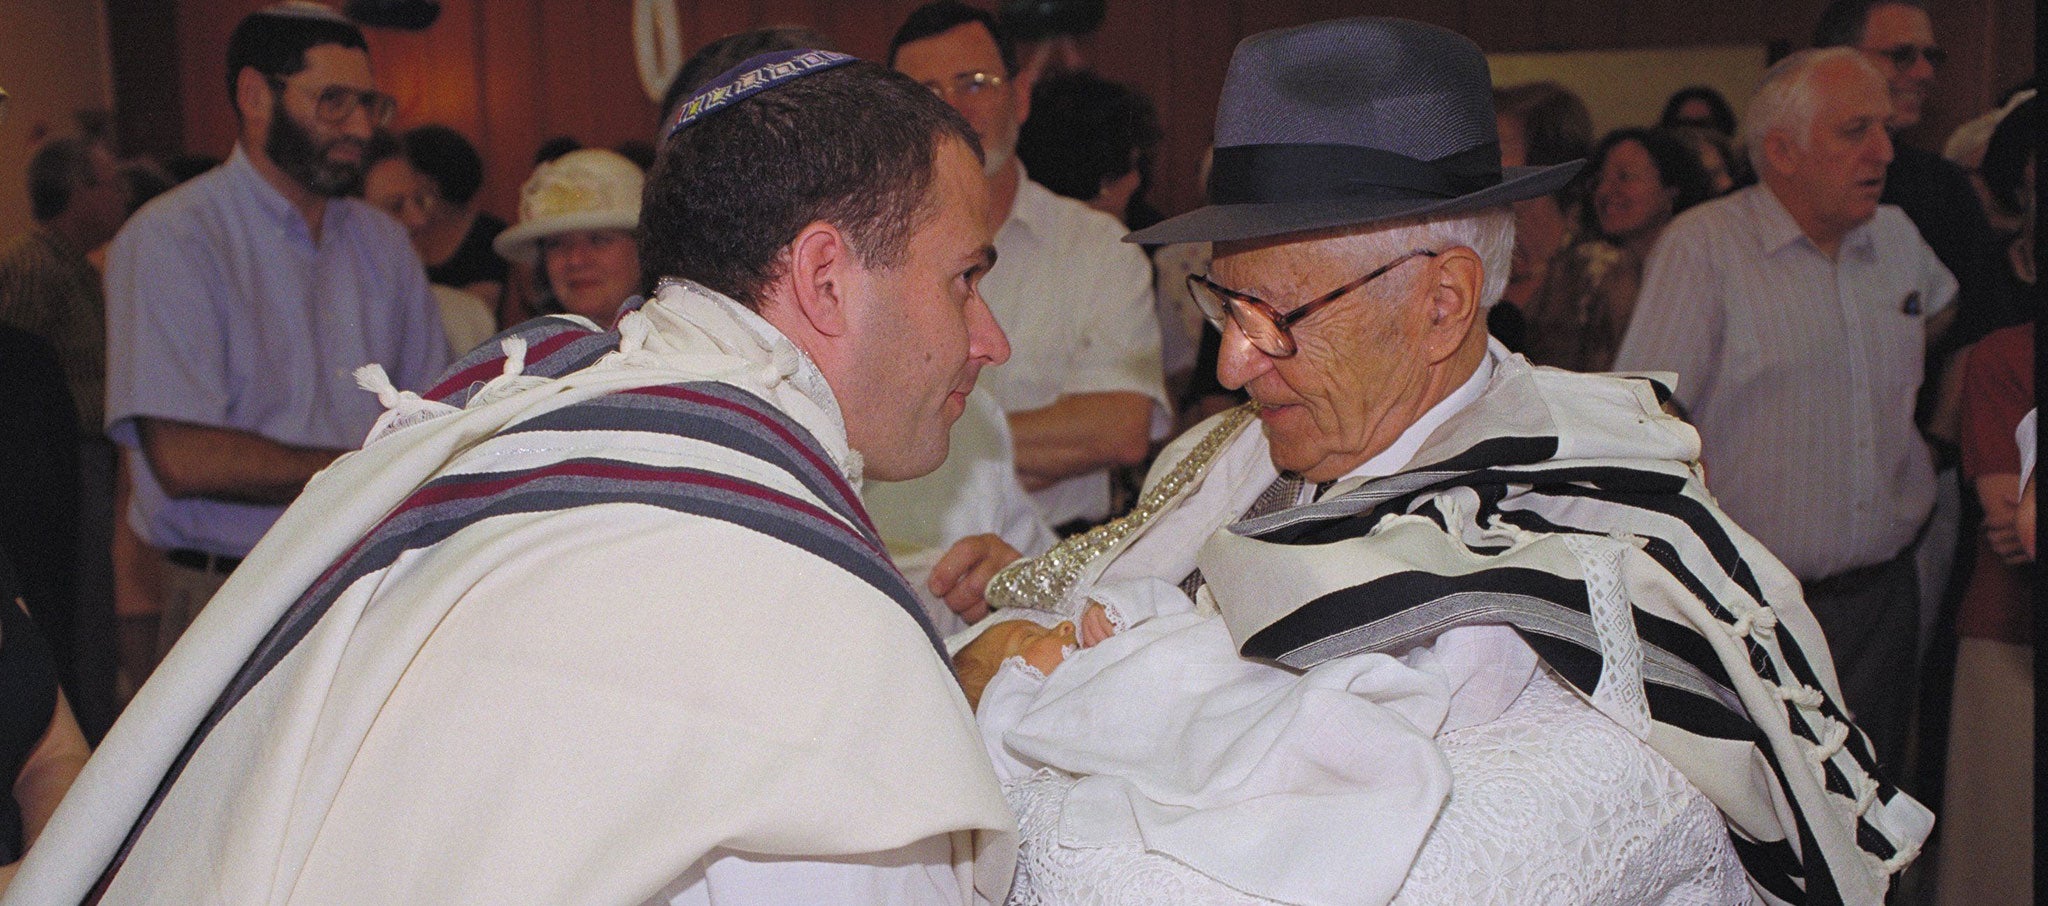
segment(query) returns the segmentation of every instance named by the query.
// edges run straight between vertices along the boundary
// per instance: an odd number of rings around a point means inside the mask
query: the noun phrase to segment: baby
[[[958,678],[972,707],[978,710],[982,692],[1004,663],[1015,656],[1042,675],[1048,675],[1061,664],[1072,650],[1094,646],[1114,633],[1116,629],[1101,604],[1091,602],[1083,612],[1078,632],[1073,621],[1062,621],[1051,627],[1026,619],[1008,620],[990,626],[954,656],[954,664]]]

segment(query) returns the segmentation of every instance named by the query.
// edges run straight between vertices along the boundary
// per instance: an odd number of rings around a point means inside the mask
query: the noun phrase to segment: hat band
[[[1501,183],[1498,143],[1489,142],[1434,161],[1424,161],[1394,152],[1352,145],[1302,144],[1261,144],[1215,148],[1209,190],[1212,204],[1233,204],[1317,201],[1336,199],[1381,200],[1460,197]]]

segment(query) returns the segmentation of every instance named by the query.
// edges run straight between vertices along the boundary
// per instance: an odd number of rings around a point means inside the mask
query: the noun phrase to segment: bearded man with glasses
[[[1222,334],[1217,377],[1253,398],[1169,443],[1131,514],[1002,570],[985,589],[990,620],[1073,621],[1080,649],[1057,669],[998,668],[980,690],[977,716],[1020,824],[1019,900],[1049,902],[1139,879],[1179,903],[1220,882],[1230,892],[1202,902],[1878,902],[1932,827],[1929,810],[1876,777],[1869,742],[1848,720],[1826,645],[1791,573],[1717,507],[1706,486],[1697,431],[1662,410],[1673,376],[1584,374],[1534,366],[1487,337],[1485,309],[1502,295],[1514,238],[1513,202],[1554,191],[1581,166],[1501,167],[1486,59],[1470,41],[1438,27],[1396,19],[1360,17],[1253,35],[1238,46],[1222,88],[1207,206],[1129,235],[1127,242],[1214,242],[1213,270],[1189,281]],[[985,649],[965,634],[953,640],[965,663]]]
[[[364,149],[373,129],[391,121],[397,102],[374,87],[366,44],[358,28],[321,4],[286,1],[243,18],[230,38],[226,78],[239,121],[239,142],[227,163],[151,203],[132,218],[111,245],[106,276],[109,346],[107,432],[127,450],[134,491],[128,518],[165,557],[162,615],[129,619],[123,627],[125,649],[162,656],[313,474],[359,443],[381,411],[377,398],[356,388],[348,372],[364,362],[386,363],[399,387],[420,389],[446,365],[448,354],[436,305],[404,229],[384,213],[352,197],[362,182]]]

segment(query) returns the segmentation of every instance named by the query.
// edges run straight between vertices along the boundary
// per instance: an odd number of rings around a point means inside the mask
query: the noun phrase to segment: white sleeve
[[[1677,375],[1674,397],[1689,410],[1701,409],[1703,391],[1715,385],[1715,371],[1719,361],[1726,298],[1721,277],[1722,268],[1711,247],[1713,237],[1704,229],[1709,223],[1695,218],[1674,222],[1658,240],[1648,260],[1633,313],[1616,354],[1613,370],[1623,372],[1667,371]]]
[[[971,902],[971,883],[955,868],[952,837],[943,835],[924,839],[899,849],[836,859],[782,858],[715,850],[649,903],[673,906],[780,906],[793,903],[947,904],[957,906]]]
[[[2018,424],[2015,433],[2015,440],[2020,456],[2019,486],[2023,489],[2031,476],[2036,462],[2037,454],[2037,417],[2038,409],[2030,409]]]

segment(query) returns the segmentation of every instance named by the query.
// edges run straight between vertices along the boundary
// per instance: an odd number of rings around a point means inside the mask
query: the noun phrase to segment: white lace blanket
[[[1401,904],[1666,904],[1676,906],[1750,903],[1748,884],[1715,807],[1663,759],[1546,674],[1542,672],[1499,720],[1442,734],[1437,741],[1450,770],[1451,793],[1392,903]],[[1005,793],[1019,817],[1021,845],[1011,906],[1134,906],[1140,904],[1239,906],[1280,902],[1246,894],[1136,842],[1082,847],[1062,840],[1064,810],[1081,781],[1058,770],[1042,769],[1005,784]],[[1253,832],[1242,841],[1248,847],[1283,845],[1268,834]],[[1377,823],[1370,814],[1353,816],[1354,825],[1370,827]]]

